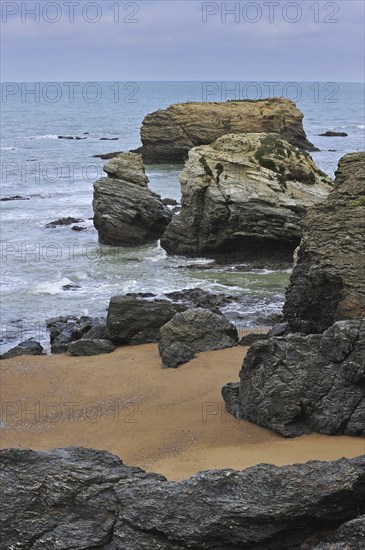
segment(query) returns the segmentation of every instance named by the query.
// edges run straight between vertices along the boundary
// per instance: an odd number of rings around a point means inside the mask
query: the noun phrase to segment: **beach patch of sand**
[[[183,479],[201,470],[220,468],[242,469],[260,463],[289,464],[313,459],[324,460],[358,456],[365,453],[364,439],[351,437],[313,435],[292,439],[286,439],[265,429],[244,421],[238,421],[226,412],[221,395],[221,387],[229,381],[237,380],[246,348],[239,346],[228,349],[202,353],[195,359],[177,369],[162,369],[156,344],[148,344],[139,346],[122,347],[107,355],[91,357],[72,357],[65,354],[39,357],[23,356],[1,362],[1,396],[2,426],[0,430],[0,448],[17,447],[45,450],[72,445],[78,445],[109,451],[120,457],[125,463],[163,474],[171,480]]]

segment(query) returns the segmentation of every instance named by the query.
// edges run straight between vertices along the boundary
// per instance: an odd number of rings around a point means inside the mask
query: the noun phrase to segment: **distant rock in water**
[[[15,347],[0,355],[0,359],[7,359],[24,355],[42,355],[43,351],[42,345],[38,342],[37,342],[30,339],[20,343]]]
[[[83,231],[87,229],[88,228],[84,227],[76,225],[71,227],[71,230],[78,232],[79,232]]]
[[[164,198],[163,200],[162,198],[162,203],[166,206],[176,206],[180,203],[174,199],[168,198]]]
[[[179,216],[174,217],[161,239],[161,244],[168,254],[179,254],[198,257],[225,258],[231,256],[233,261],[262,260],[266,264],[285,260],[291,263],[294,250],[299,244],[301,236],[301,222],[307,207],[325,199],[331,187],[332,180],[317,168],[310,156],[294,147],[275,134],[252,134],[229,134],[221,137],[212,144],[193,148],[189,153],[189,158],[180,177],[182,196],[182,209]]]
[[[23,449],[8,449],[0,451],[3,502],[0,510],[0,527],[2,534],[2,548],[64,549],[73,548],[116,550],[209,550],[283,550],[307,548],[306,540],[312,539],[311,550],[344,549],[350,546],[322,546],[320,541],[343,540],[351,544],[351,550],[361,550],[363,541],[364,510],[365,457],[327,462],[316,461],[280,467],[263,463],[240,472],[228,469],[201,472],[186,480],[178,482],[169,481],[162,476],[123,464],[121,460],[107,452],[76,447],[69,447],[46,452]]]
[[[325,133],[319,134],[319,136],[326,137],[348,137],[348,134],[345,132],[327,131]]]
[[[328,434],[364,435],[365,401],[365,233],[365,153],[352,153],[340,159],[333,191],[324,202],[310,209],[304,223],[304,233],[288,289],[284,309],[284,323],[275,327],[266,340],[255,343],[249,350],[240,373],[240,385],[228,384],[222,391],[228,410],[238,418],[246,419],[290,437],[312,432]]]
[[[291,276],[284,308],[284,314],[292,330],[307,333],[321,333],[337,320],[357,318],[365,315],[365,153],[352,153],[341,158],[337,169],[334,189],[325,201],[309,210],[303,225],[304,236],[298,252],[298,259]]]
[[[165,163],[184,163],[190,149],[197,146],[209,144],[223,135],[230,133],[236,134],[265,132],[279,134],[281,138],[301,149],[310,151],[317,150],[307,139],[303,127],[303,115],[293,102],[284,98],[275,98],[255,101],[245,100],[241,101],[213,102],[193,102],[174,104],[165,109],[160,109],[146,116],[143,121],[141,131],[141,139],[143,146],[134,152],[141,153],[146,164]]]
[[[148,179],[145,173],[142,158],[134,153],[122,153],[107,163],[104,168],[109,177],[98,180],[94,185],[93,207],[94,211],[94,225],[98,232],[100,244],[116,246],[137,246],[158,240],[161,236],[172,217],[171,211],[163,205],[160,197],[147,188]]]
[[[102,154],[98,154],[91,156],[94,158],[99,158],[105,160],[109,160],[114,158],[124,153],[121,151],[116,151],[118,152],[114,152]]]
[[[0,201],[6,202],[7,201],[26,200],[30,200],[30,198],[29,197],[25,197],[18,195],[14,195],[16,196],[4,197],[0,198]]]
[[[73,140],[82,140],[87,139],[86,137],[74,136],[64,136],[60,135],[59,137],[58,135],[58,139]]]
[[[164,368],[175,368],[181,364],[187,362],[195,356],[195,353],[199,352],[222,349],[236,345],[238,341],[238,337],[237,330],[233,324],[229,322],[227,318],[222,315],[203,308],[195,308],[177,314],[167,323],[161,327],[160,332],[159,350]]]
[[[47,223],[45,227],[50,228],[54,228],[58,226],[60,226],[71,225],[71,224],[83,222],[84,220],[76,218],[71,217],[67,217],[65,218],[61,218],[51,222]]]
[[[110,138],[104,137],[99,139],[102,141],[116,141],[120,139],[118,137]]]

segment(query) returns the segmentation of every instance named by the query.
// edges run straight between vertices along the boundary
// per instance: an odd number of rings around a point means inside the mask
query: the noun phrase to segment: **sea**
[[[159,243],[133,248],[118,248],[99,245],[92,219],[93,183],[103,175],[104,161],[93,156],[109,152],[130,150],[140,146],[140,128],[144,117],[149,113],[175,103],[193,101],[219,101],[283,96],[294,101],[304,114],[304,128],[309,140],[321,151],[310,153],[319,167],[333,178],[338,161],[344,154],[364,149],[364,86],[360,83],[322,82],[197,82],[8,82],[2,84],[1,119],[1,199],[18,196],[25,200],[1,200],[1,323],[0,344],[2,353],[23,339],[34,337],[47,347],[50,343],[45,321],[49,317],[75,315],[105,316],[110,298],[115,295],[130,293],[152,293],[162,297],[167,292],[195,288],[236,296],[237,300],[222,310],[241,330],[269,324],[281,310],[291,270],[252,269],[244,265],[218,265],[208,259],[166,255]],[[182,164],[146,165],[151,189],[164,197],[180,200],[179,174],[183,168]],[[66,216],[82,220],[76,224],[86,229],[79,232],[72,230],[72,226],[46,227],[48,223]],[[319,137],[326,130],[346,132],[348,137]],[[60,135],[76,139],[59,139]]]

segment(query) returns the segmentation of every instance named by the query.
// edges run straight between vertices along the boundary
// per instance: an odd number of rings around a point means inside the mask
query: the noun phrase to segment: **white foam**
[[[55,281],[50,282],[50,281],[39,283],[36,287],[34,291],[35,294],[47,294],[54,295],[63,292],[63,288],[62,287],[69,284],[73,284],[73,281],[65,277],[55,282]]]
[[[356,125],[356,128],[361,129],[365,129],[365,125],[363,124],[359,124],[361,125]]]
[[[18,148],[12,147],[1,147],[0,149],[5,151],[18,150]]]
[[[47,135],[33,136],[29,136],[28,139],[58,139],[58,135],[46,134]]]

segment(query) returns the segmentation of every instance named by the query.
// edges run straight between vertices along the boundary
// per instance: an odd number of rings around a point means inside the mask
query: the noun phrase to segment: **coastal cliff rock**
[[[275,337],[260,341],[252,345],[247,354],[240,375],[241,382],[237,394],[234,385],[230,385],[222,391],[228,410],[238,418],[248,420],[288,437],[294,437],[315,431],[325,434],[341,434],[357,436],[364,435],[365,402],[365,319],[337,322],[322,334],[304,335],[296,333],[283,337]]]
[[[275,134],[230,134],[222,136],[210,145],[196,147],[189,152],[189,158],[180,177],[182,196],[182,209],[180,215],[174,217],[161,239],[161,244],[168,253],[195,256],[221,257],[231,255],[243,261],[247,259],[284,260],[291,261],[294,250],[299,245],[301,234],[301,222],[307,207],[325,198],[330,190],[332,181],[317,168],[310,156],[294,147]]]
[[[239,384],[227,384],[222,392],[228,410],[238,418],[246,419],[290,437],[314,431],[326,434],[364,435],[365,401],[365,283],[364,275],[365,225],[365,174],[364,167],[365,153],[352,153],[340,160],[333,191],[326,201],[310,210],[304,225],[304,234],[288,290],[284,310],[288,326],[284,325],[284,336],[271,336],[252,345],[243,363]]]
[[[268,133],[276,133],[293,145],[301,149],[310,151],[317,150],[307,139],[303,127],[303,115],[293,102],[281,97],[255,101],[199,102],[193,102],[174,104],[149,114],[143,120],[141,131],[141,139],[143,146],[135,151],[142,154],[144,162],[148,164],[165,163],[182,163],[187,157],[188,151],[194,147],[211,143],[223,135],[230,133],[238,134],[263,132]]]
[[[141,157],[132,153],[122,153],[105,165],[104,169],[110,177],[98,180],[94,185],[94,197],[93,201],[94,217],[94,225],[98,232],[100,244],[116,246],[136,246],[158,240],[172,217],[170,210],[163,205],[160,196],[149,190],[147,185],[148,179],[145,173]]]
[[[161,327],[160,332],[159,350],[164,368],[175,368],[180,364],[187,362],[195,356],[195,353],[231,347],[237,344],[238,340],[237,330],[233,324],[229,322],[227,318],[208,309],[198,308],[194,308],[181,313],[177,313],[170,321]]]
[[[187,308],[183,305],[175,304],[167,300],[154,300],[142,299],[131,296],[125,296],[121,295],[112,297],[109,304],[105,337],[117,344],[138,344],[158,341],[160,336],[160,328],[174,317],[176,313],[183,311]]]
[[[147,473],[140,469],[124,465],[122,461],[109,453],[77,447],[70,447],[47,452],[40,452],[23,449],[9,449],[0,451],[3,502],[0,511],[1,549],[13,548],[41,550],[52,550],[56,548],[98,548],[108,550],[184,550],[188,548],[195,550],[216,548],[220,550],[287,550],[300,547],[305,540],[323,531],[340,540],[347,531],[355,544],[361,541],[362,516],[365,510],[365,457],[342,459],[332,462],[312,462],[281,467],[261,464],[243,471],[216,470],[199,473],[189,479],[179,482],[169,482],[163,476]]]
[[[304,235],[298,252],[298,256],[286,294],[286,300],[284,308],[284,315],[292,330],[307,333],[320,333],[333,324],[336,320],[349,319],[365,316],[365,153],[352,153],[345,156],[340,160],[336,174],[335,185],[327,200],[309,210],[303,228]]]

